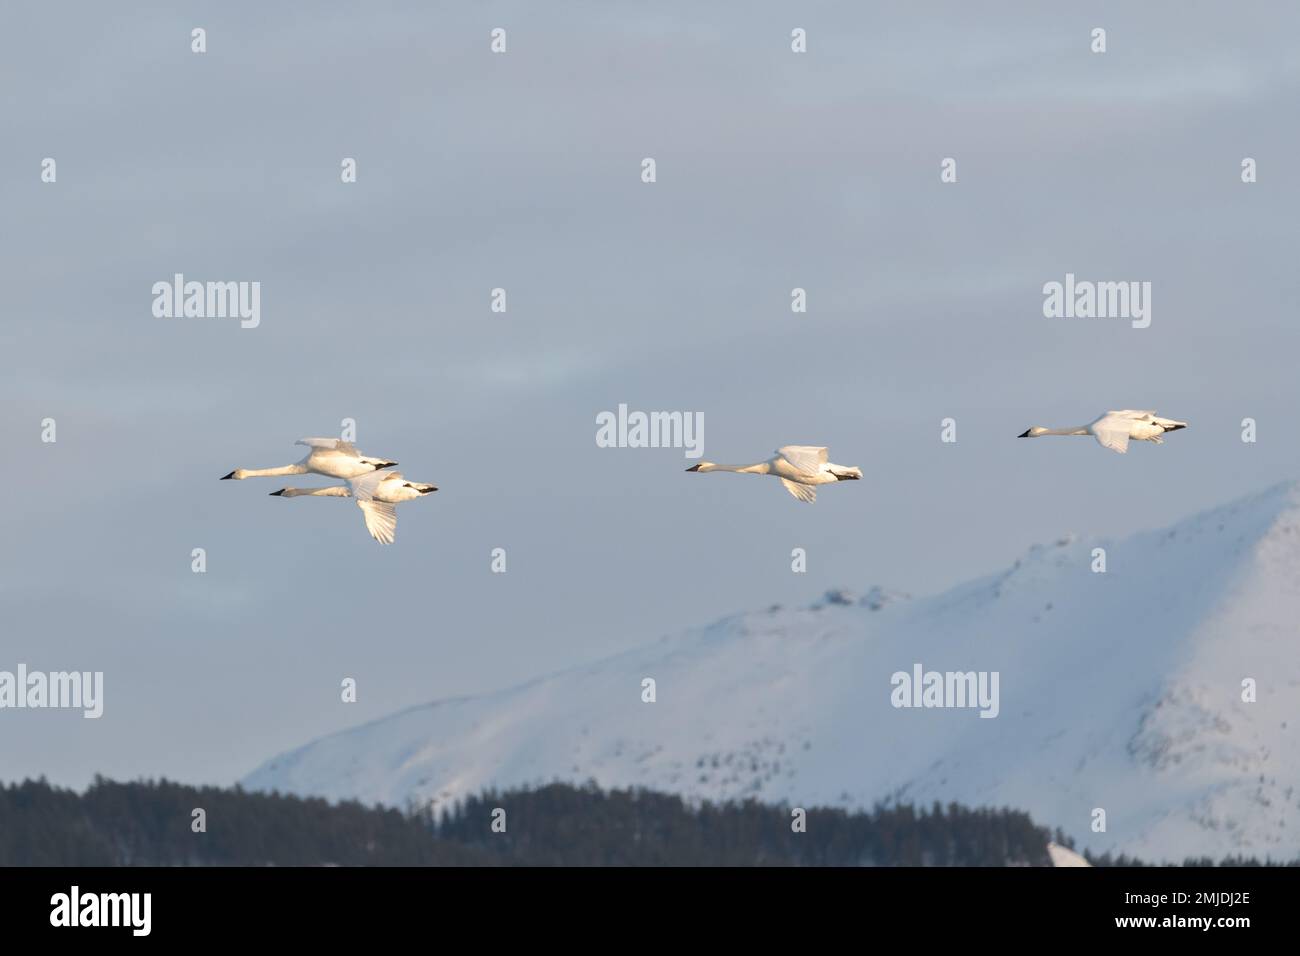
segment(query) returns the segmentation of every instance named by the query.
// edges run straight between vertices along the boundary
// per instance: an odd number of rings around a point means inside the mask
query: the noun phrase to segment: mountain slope
[[[1297,743],[1300,667],[1295,623],[1300,620],[1300,484],[1287,484],[1176,524],[1116,542],[1069,539],[1032,550],[1012,568],[929,598],[910,599],[875,589],[859,602],[839,591],[811,608],[741,614],[602,661],[496,693],[417,707],[276,757],[245,778],[245,787],[403,805],[411,799],[439,804],[487,787],[591,778],[603,786],[638,785],[711,799],[754,797],[798,805],[867,806],[881,799],[1013,806],[1076,836],[1081,846],[1170,860],[1241,852],[1277,858],[1300,856],[1300,752]],[[920,663],[926,671],[998,671],[998,715],[988,720],[971,708],[895,708],[890,676]],[[1094,547],[1106,548],[1107,572],[1092,572]],[[642,702],[642,679],[656,681],[657,702]],[[1244,678],[1256,680],[1258,701],[1242,702]],[[1095,807],[1105,810],[1106,832],[1091,832]]]

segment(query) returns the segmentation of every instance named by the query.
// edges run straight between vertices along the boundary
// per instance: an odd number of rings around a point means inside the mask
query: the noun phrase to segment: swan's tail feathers
[[[816,492],[815,487],[794,482],[784,478],[780,478],[781,482],[788,492],[799,500],[808,503],[815,503],[816,499]]]
[[[395,538],[396,520],[395,507],[391,504],[370,499],[356,501],[362,511],[367,529],[373,538],[382,544],[392,544]]]

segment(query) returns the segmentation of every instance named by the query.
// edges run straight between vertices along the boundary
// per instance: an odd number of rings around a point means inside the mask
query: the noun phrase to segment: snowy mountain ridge
[[[1300,483],[1288,483],[1154,531],[1111,542],[1071,537],[1033,548],[1010,568],[926,598],[873,589],[863,597],[837,590],[809,607],[739,614],[585,666],[490,694],[433,703],[326,737],[266,762],[243,781],[245,787],[405,806],[412,802],[441,804],[484,788],[592,778],[604,787],[643,786],[703,800],[755,798],[794,805],[869,806],[880,800],[1016,807],[1074,836],[1082,849],[1123,851],[1153,860],[1239,853],[1279,859],[1300,857],[1300,652]],[[988,720],[969,707],[899,707],[891,680],[919,666],[928,672],[998,674],[999,714]],[[1106,549],[1106,571],[1096,573],[1094,548]],[[641,699],[646,678],[655,681],[655,702]],[[1102,810],[1105,832],[1093,831]]]

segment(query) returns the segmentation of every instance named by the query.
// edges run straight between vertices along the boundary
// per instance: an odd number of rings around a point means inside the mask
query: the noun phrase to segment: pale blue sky
[[[95,773],[229,783],[285,747],[416,703],[499,688],[744,608],[811,600],[832,585],[930,592],[1009,563],[1030,544],[1072,530],[1104,534],[1157,525],[1296,475],[1296,229],[1300,10],[1273,4],[904,5],[747,3],[156,4],[54,4],[6,5],[0,16],[0,195],[5,304],[0,330],[0,428],[12,503],[0,517],[0,668],[104,670],[106,715],[0,711],[0,776],[83,784]],[[229,469],[289,463],[297,437],[334,434],[345,416],[358,420],[358,445],[442,490],[402,509],[396,546],[376,546],[347,502],[270,498],[276,479],[218,483]],[[597,449],[594,416],[618,406],[704,412],[707,459],[754,461],[784,443],[823,444],[866,477],[801,506],[769,480],[687,475],[681,451]],[[150,286],[178,271],[192,278],[262,282],[262,324],[152,318]],[[1041,286],[1065,276],[1153,282],[1153,324],[1043,318]],[[1124,407],[1155,408],[1192,427],[1121,458],[1080,440],[1015,441],[1029,424],[1065,425]],[[508,29],[508,54],[488,53],[489,29]],[[789,313],[791,287],[808,289],[810,313]],[[1260,420],[1257,445],[1237,440],[1242,417]],[[938,183],[942,157],[958,159],[958,184]],[[1238,181],[1242,156],[1259,160],[1259,183]],[[359,703],[338,702],[342,677],[359,680]],[[358,159],[359,183],[339,184],[342,157]],[[191,27],[207,28],[209,53],[189,53]],[[1089,53],[1091,27],[1107,28],[1109,53]],[[794,26],[809,30],[808,54],[788,51]],[[492,548],[508,549],[508,574],[489,573]],[[488,311],[494,286],[508,289],[509,313]],[[792,547],[808,549],[808,574],[790,573]],[[957,419],[958,443],[940,444],[939,421]],[[44,156],[58,160],[58,184],[38,180]],[[42,418],[58,420],[58,443],[40,443]],[[193,547],[207,549],[208,573],[190,573]],[[654,186],[639,181],[643,156],[659,163]]]

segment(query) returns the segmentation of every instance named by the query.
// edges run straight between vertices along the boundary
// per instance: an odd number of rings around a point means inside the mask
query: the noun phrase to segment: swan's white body
[[[816,486],[846,480],[861,479],[862,473],[859,467],[837,465],[828,461],[827,447],[818,446],[790,446],[779,448],[774,457],[766,461],[748,465],[727,465],[702,462],[688,469],[689,472],[705,472],[722,471],[739,473],[771,475],[779,478],[788,492],[801,501],[812,503],[816,500]]]
[[[1051,429],[1040,426],[1032,427],[1018,437],[1025,438],[1049,435],[1092,435],[1103,447],[1118,453],[1127,453],[1129,440],[1141,440],[1161,444],[1164,433],[1188,427],[1186,422],[1157,417],[1154,411],[1126,410],[1111,410],[1087,425],[1071,428]]]
[[[398,462],[363,455],[349,442],[331,438],[305,438],[294,443],[312,448],[305,458],[295,464],[265,469],[237,469],[224,476],[222,480],[232,479],[239,480],[250,477],[279,476],[312,473],[338,478],[349,479],[359,477],[381,469],[395,466]]]
[[[287,497],[306,496],[353,497],[362,511],[367,529],[373,538],[383,544],[392,544],[395,538],[396,522],[395,504],[415,499],[437,490],[433,485],[406,481],[400,472],[374,472],[349,480],[347,486],[339,485],[313,489],[285,488],[270,494]]]

